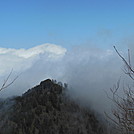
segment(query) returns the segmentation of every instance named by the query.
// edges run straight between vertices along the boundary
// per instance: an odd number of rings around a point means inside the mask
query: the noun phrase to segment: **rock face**
[[[73,101],[66,96],[66,85],[63,87],[61,83],[57,83],[48,79],[42,82],[37,86],[29,90],[24,94],[22,96],[16,97],[11,100],[16,102],[12,105],[12,106],[7,109],[5,113],[1,116],[0,117],[0,134],[104,134],[104,131],[98,120],[96,118],[93,113],[86,109],[81,107]]]

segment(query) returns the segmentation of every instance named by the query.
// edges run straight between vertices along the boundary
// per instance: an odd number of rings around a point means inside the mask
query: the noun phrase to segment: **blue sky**
[[[13,48],[28,48],[45,43],[53,43],[68,48],[75,45],[81,45],[88,44],[86,45],[95,44],[99,47],[103,47],[106,48],[111,47],[115,42],[120,44],[123,40],[134,36],[134,0],[1,0],[0,3],[0,47]]]

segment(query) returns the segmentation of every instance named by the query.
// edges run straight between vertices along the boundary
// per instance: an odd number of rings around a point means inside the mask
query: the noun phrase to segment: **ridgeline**
[[[48,79],[46,80],[41,82],[40,84],[33,88],[28,90],[28,91],[21,96],[15,97],[6,101],[1,101],[0,106],[0,134],[104,134],[104,129],[99,121],[98,121],[93,113],[87,109],[79,105],[67,96],[66,93],[68,89],[66,83],[63,87],[62,83],[58,83],[55,81]]]

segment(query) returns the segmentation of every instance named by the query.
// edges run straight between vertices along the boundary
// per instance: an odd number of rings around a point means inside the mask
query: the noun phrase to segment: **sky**
[[[134,16],[133,18],[134,10],[134,0],[25,0],[21,1],[15,0],[1,0],[0,3],[0,47],[9,48],[29,48],[46,43],[50,43],[60,45],[68,49],[73,46],[82,45],[89,45],[93,44],[101,48],[108,48],[116,44],[123,44],[124,40],[128,38],[132,38],[134,34]]]
[[[9,97],[22,94],[30,88],[40,83],[40,81],[50,78],[51,79],[55,79],[64,83],[68,83],[69,87],[69,92],[72,97],[78,98],[85,104],[89,104],[92,108],[102,112],[111,106],[104,91],[108,91],[118,80],[121,76],[121,80],[125,83],[132,81],[123,73],[124,65],[122,61],[114,50],[112,45],[115,45],[120,53],[127,59],[127,48],[130,48],[130,52],[133,60],[134,40],[133,38],[134,34],[134,0],[58,0],[21,0],[23,1],[15,0],[1,0],[0,3],[0,66],[0,84],[1,86],[13,68],[13,71],[8,82],[9,83],[17,76],[19,76],[17,80],[9,87],[7,89],[0,92],[0,97]]]

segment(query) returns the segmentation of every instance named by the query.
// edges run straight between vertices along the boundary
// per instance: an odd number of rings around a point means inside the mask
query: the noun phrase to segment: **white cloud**
[[[23,93],[28,89],[36,85],[41,81],[48,78],[56,79],[58,81],[67,82],[70,86],[70,93],[73,97],[77,98],[78,97],[83,103],[90,104],[92,108],[101,110],[106,109],[109,105],[106,95],[103,90],[109,90],[117,81],[122,74],[123,74],[121,69],[122,65],[122,62],[112,48],[107,50],[97,48],[83,47],[77,47],[72,49],[68,51],[64,48],[60,46],[52,44],[45,44],[28,49],[14,49],[0,48],[0,73],[6,76],[10,72],[10,68],[14,68],[13,78],[15,73],[16,74],[22,73],[15,83],[10,87],[2,92],[1,92],[0,96],[6,96],[19,95]]]
[[[3,75],[7,73],[12,68],[16,71],[23,71],[29,68],[37,61],[41,58],[41,55],[45,55],[45,59],[46,58],[49,60],[57,59],[63,57],[65,55],[66,49],[59,46],[52,44],[47,44],[49,43],[41,45],[28,49],[20,49],[4,48],[0,48],[0,74]]]

